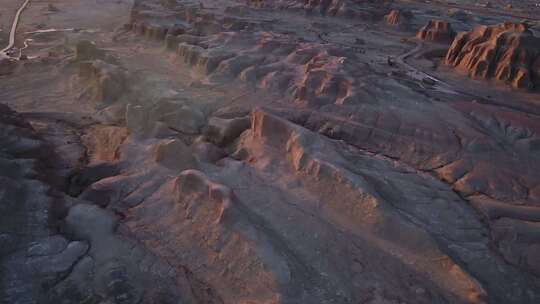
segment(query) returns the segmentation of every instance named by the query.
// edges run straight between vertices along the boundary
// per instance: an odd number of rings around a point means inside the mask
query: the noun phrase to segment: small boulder
[[[68,234],[78,239],[82,239],[90,241],[92,244],[97,241],[110,238],[114,232],[117,225],[117,220],[112,212],[96,205],[84,204],[78,204],[70,209],[65,221],[66,223],[66,230]]]
[[[207,139],[211,142],[219,146],[224,146],[230,143],[239,136],[243,132],[250,127],[250,121],[249,117],[247,117],[228,119],[220,118],[216,117],[212,117],[209,121],[207,125],[204,130],[204,134]]]
[[[210,163],[214,163],[223,158],[227,155],[225,151],[221,148],[211,143],[200,140],[196,140],[191,147],[193,153],[199,162],[203,162]]]
[[[192,153],[190,148],[185,145],[181,140],[177,139],[168,139],[160,141],[155,148],[154,158],[156,162],[170,169],[181,171],[188,169],[192,169],[196,167],[196,160]]]
[[[149,122],[148,118],[148,111],[143,106],[139,105],[128,104],[126,108],[126,117],[125,115],[126,126],[130,133],[141,134],[147,131]]]

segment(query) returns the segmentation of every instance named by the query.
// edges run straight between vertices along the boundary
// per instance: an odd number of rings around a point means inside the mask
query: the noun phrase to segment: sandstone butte
[[[445,63],[469,74],[472,78],[481,79],[493,79],[507,83],[516,88],[524,88],[531,89],[540,85],[540,38],[533,35],[526,24],[507,23],[494,26],[478,26],[468,32],[459,33],[453,42],[445,58]]]

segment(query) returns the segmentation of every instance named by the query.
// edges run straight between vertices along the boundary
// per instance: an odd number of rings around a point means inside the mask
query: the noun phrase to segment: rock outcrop
[[[79,61],[83,61],[99,59],[103,59],[105,56],[105,52],[97,47],[94,42],[87,40],[82,40],[77,43],[76,48],[76,60]]]
[[[249,118],[246,117],[242,118],[224,119],[222,118],[214,117],[209,120],[209,124],[205,127],[204,132],[209,141],[219,146],[223,146],[228,144],[236,138],[244,131],[249,128]]]
[[[181,140],[175,139],[166,139],[161,141],[155,146],[154,159],[156,162],[168,168],[169,168],[181,171],[188,169],[196,168],[196,161],[190,150]]]
[[[178,132],[186,134],[197,134],[198,130],[204,125],[205,119],[204,114],[197,108],[182,104],[180,100],[179,102],[162,102],[155,105],[146,106],[130,104],[126,107],[126,123],[127,127],[130,132],[144,136],[151,134],[160,136],[157,137],[165,137],[172,132]]]
[[[458,35],[452,44],[446,56],[445,63],[468,73],[471,77],[483,79],[495,79],[509,84],[515,88],[533,88],[540,85],[540,37],[535,37],[525,24],[507,23],[495,26],[479,26],[468,32],[463,32]]]
[[[187,270],[179,266],[174,267],[159,259],[137,243],[126,239],[117,233],[118,217],[112,212],[81,198],[72,198],[62,195],[56,179],[63,180],[56,170],[57,151],[38,128],[34,129],[32,124],[24,117],[0,103],[0,270],[0,303],[173,303],[171,299],[185,303],[222,303],[201,300],[204,294],[212,290],[192,277]],[[100,163],[74,176],[81,185],[103,178],[111,169],[109,163]],[[170,154],[176,152],[170,144],[155,156],[161,163],[170,161]],[[88,151],[90,160],[103,154],[97,148],[114,142],[98,143],[92,140],[93,149]],[[114,134],[123,132],[105,130],[101,132]],[[94,137],[108,137],[103,134]]]
[[[427,25],[426,25],[420,29],[416,36],[417,38],[422,40],[440,43],[450,43],[457,33],[452,29],[451,24],[445,21],[439,20],[430,20]]]
[[[384,17],[384,20],[388,25],[398,27],[407,27],[413,17],[412,13],[408,11],[406,11],[398,10],[394,9]]]
[[[79,76],[88,84],[85,94],[91,98],[96,104],[109,105],[117,101],[128,91],[128,76],[124,69],[118,66],[98,59],[99,60],[87,61],[81,62],[79,66]],[[77,54],[82,58],[86,58],[86,56],[93,56],[92,51],[84,50]]]
[[[49,194],[52,188],[42,180],[44,176],[44,160],[51,161],[51,155],[47,154],[44,143],[29,123],[21,115],[0,103],[0,165],[0,267],[2,275],[0,275],[0,297],[2,303],[35,303],[45,298],[47,293],[44,286],[53,286],[65,275],[88,249],[88,244],[83,241],[70,241],[64,237],[55,233],[54,226],[56,213],[52,207],[57,202]]]

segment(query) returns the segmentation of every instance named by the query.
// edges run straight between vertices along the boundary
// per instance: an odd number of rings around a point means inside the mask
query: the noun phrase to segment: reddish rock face
[[[455,33],[451,26],[449,22],[438,20],[430,20],[426,26],[425,26],[417,33],[416,37],[422,40],[435,42],[442,43],[450,43],[455,36]]]
[[[488,79],[492,78],[509,83],[513,88],[533,88],[540,85],[540,38],[534,36],[525,24],[507,23],[495,26],[479,26],[468,32],[462,32],[457,36],[447,54],[445,62],[459,69],[468,72],[471,77],[475,78]]]

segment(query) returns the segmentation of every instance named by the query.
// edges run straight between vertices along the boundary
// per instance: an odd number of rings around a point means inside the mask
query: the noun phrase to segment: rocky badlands
[[[303,304],[540,303],[540,2],[534,0],[476,1],[274,0],[0,0],[0,303],[82,303]]]

